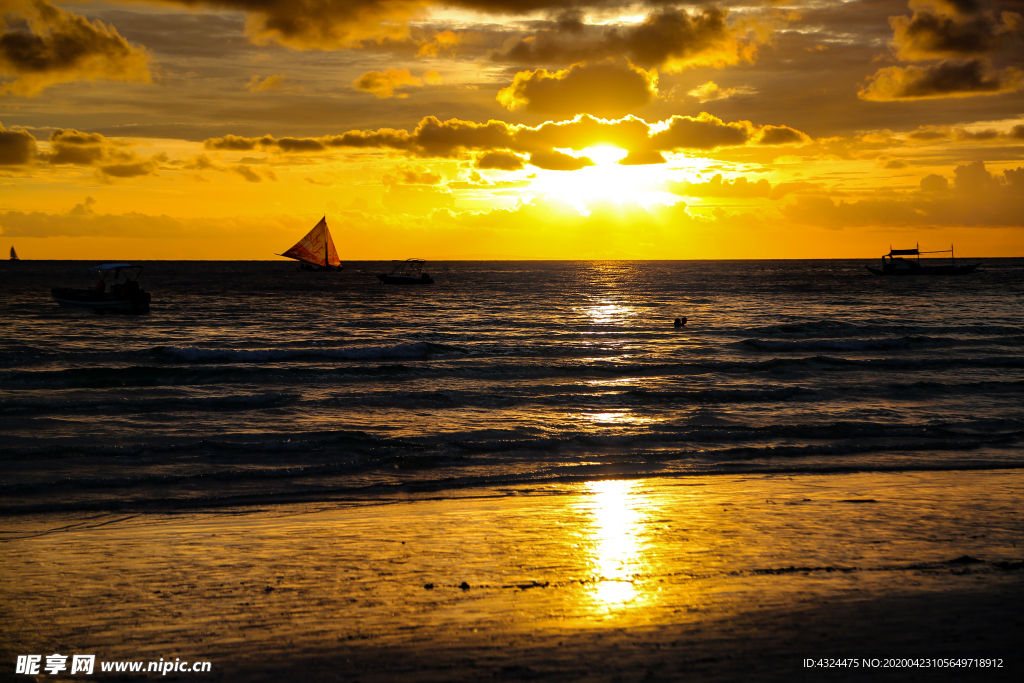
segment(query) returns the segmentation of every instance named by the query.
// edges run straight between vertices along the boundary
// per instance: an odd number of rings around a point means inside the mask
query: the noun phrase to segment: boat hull
[[[888,268],[880,269],[869,266],[865,266],[869,271],[876,275],[901,277],[908,276],[954,276],[970,274],[976,271],[978,264],[968,265],[925,266],[906,268]]]
[[[141,291],[131,297],[118,297],[108,294],[99,294],[92,290],[58,288],[52,290],[52,296],[61,307],[82,308],[88,308],[98,312],[133,313],[142,313],[149,310],[151,298],[151,293]]]

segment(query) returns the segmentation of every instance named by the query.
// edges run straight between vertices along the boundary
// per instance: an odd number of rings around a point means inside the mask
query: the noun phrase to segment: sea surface
[[[437,284],[421,287],[381,286],[375,277],[387,264],[349,261],[342,273],[307,273],[290,262],[145,262],[141,282],[153,296],[151,313],[132,316],[59,308],[49,296],[51,286],[92,286],[91,262],[24,261],[0,266],[0,513],[137,509],[167,511],[203,507],[417,495],[462,496],[484,488],[517,492],[594,479],[761,473],[814,473],[1023,468],[1024,454],[1024,259],[985,259],[979,273],[957,278],[886,278],[869,275],[864,261],[435,262],[427,266]]]

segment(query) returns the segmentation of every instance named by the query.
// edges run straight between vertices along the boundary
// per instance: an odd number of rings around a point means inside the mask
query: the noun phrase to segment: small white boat
[[[279,255],[300,261],[302,270],[322,272],[342,270],[341,262],[326,222],[326,217],[323,217],[319,223],[297,243],[285,252]]]
[[[15,248],[12,246],[10,250],[10,260],[12,261],[16,261],[20,260],[16,253]]]
[[[421,272],[426,260],[411,258],[404,261],[392,261],[395,265],[390,273],[382,273],[377,275],[380,282],[384,284],[419,285],[433,284],[434,281],[429,274]]]
[[[142,266],[136,266],[126,263],[96,265],[88,270],[99,272],[99,280],[93,289],[58,288],[51,289],[52,295],[61,307],[91,308],[97,312],[109,312],[141,313],[149,310],[151,294],[143,290],[138,283],[138,277],[142,270]],[[109,290],[107,284],[108,276],[111,280]]]

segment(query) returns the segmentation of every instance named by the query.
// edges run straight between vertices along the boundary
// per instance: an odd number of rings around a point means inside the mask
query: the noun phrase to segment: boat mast
[[[328,234],[329,234],[326,222],[326,218],[325,213],[322,219],[324,223],[324,264],[325,270],[329,271],[330,267],[328,255]]]

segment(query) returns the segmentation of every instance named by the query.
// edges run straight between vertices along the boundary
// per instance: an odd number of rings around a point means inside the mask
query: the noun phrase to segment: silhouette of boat
[[[341,262],[324,216],[318,224],[298,242],[284,253],[279,255],[300,261],[302,270],[318,272],[336,272],[342,270]]]
[[[16,261],[20,260],[16,253],[15,248],[12,246],[10,250],[10,260],[12,261]]]
[[[890,252],[882,256],[882,265],[881,269],[868,266],[864,266],[875,275],[890,276],[954,275],[963,275],[975,272],[980,264],[962,265],[955,262],[952,244],[950,250],[928,251],[919,251],[919,244],[917,248],[896,250],[890,248]],[[938,254],[941,253],[950,253],[950,264],[936,264],[922,263],[920,258],[921,254]],[[906,256],[916,256],[916,259],[907,259]]]
[[[404,261],[392,261],[395,265],[390,273],[384,273],[376,275],[382,284],[416,285],[424,285],[433,284],[434,281],[429,274],[421,272],[426,260],[411,258]]]
[[[88,270],[99,272],[100,277],[95,287],[91,289],[55,288],[51,290],[52,295],[60,306],[67,307],[91,308],[97,312],[107,312],[141,313],[150,310],[151,293],[142,290],[138,282],[138,277],[143,268],[126,263],[96,265]],[[112,275],[112,280],[108,291],[106,279]]]

